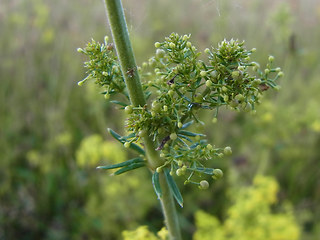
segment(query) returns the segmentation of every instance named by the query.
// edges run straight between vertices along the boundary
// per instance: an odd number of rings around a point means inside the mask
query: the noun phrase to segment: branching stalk
[[[120,0],[105,0],[106,10],[114,41],[123,74],[129,94],[130,100],[133,106],[144,106],[146,103],[141,84],[129,36],[124,14],[122,5]],[[161,188],[163,192],[162,197],[160,200],[169,234],[171,240],[181,240],[181,236],[176,209],[172,194],[169,188],[163,173],[159,173]],[[165,162],[160,158],[158,152],[154,149],[156,148],[154,143],[150,137],[144,137],[143,139],[150,169],[153,171],[160,166]]]

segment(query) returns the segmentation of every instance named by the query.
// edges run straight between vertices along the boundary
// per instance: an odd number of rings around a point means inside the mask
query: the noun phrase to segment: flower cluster
[[[97,42],[94,39],[90,44],[89,42],[85,48],[78,48],[78,52],[82,53],[88,56],[90,60],[85,63],[85,68],[87,68],[87,77],[81,81],[77,82],[80,86],[86,81],[91,79],[101,86],[105,88],[104,94],[107,99],[109,98],[110,94],[118,93],[124,91],[125,87],[125,83],[121,72],[119,63],[117,57],[114,52],[114,47],[112,43],[108,43],[108,37],[105,37],[104,44]]]
[[[207,60],[200,59],[201,54],[189,40],[191,35],[181,36],[173,32],[164,42],[155,42],[156,51],[155,55],[142,65],[139,69],[147,102],[146,106],[133,106],[128,103],[113,101],[121,106],[128,115],[126,127],[130,134],[125,139],[124,146],[129,147],[133,143],[148,135],[157,145],[156,149],[164,160],[164,164],[157,168],[157,172],[170,168],[170,175],[186,176],[186,183],[194,183],[203,189],[208,187],[208,182],[204,180],[195,183],[191,178],[196,174],[201,175],[205,174],[210,175],[215,179],[222,177],[223,173],[220,169],[206,168],[204,162],[231,153],[231,147],[217,148],[206,142],[204,134],[188,131],[193,124],[203,124],[198,117],[198,111],[203,110],[214,110],[215,121],[220,107],[225,106],[235,110],[248,112],[255,111],[256,104],[260,102],[261,94],[269,88],[277,88],[275,81],[283,75],[280,68],[272,68],[273,57],[269,56],[269,62],[265,71],[261,70],[259,64],[250,60],[250,56],[256,49],[248,50],[244,47],[244,43],[237,40],[223,41],[215,48],[205,49]],[[90,78],[95,78],[100,85],[107,86],[107,93],[119,92],[125,94],[123,78],[120,72],[118,62],[111,47],[108,51],[108,45],[98,44],[93,41],[82,51],[91,58],[86,64]]]

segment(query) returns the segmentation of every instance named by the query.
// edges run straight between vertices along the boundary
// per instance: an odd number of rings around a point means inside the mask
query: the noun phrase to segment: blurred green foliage
[[[149,173],[143,170],[135,171],[128,181],[120,177],[114,178],[94,169],[97,165],[120,161],[127,157],[121,148],[109,140],[106,132],[107,126],[121,131],[119,123],[126,118],[106,103],[93,86],[77,87],[76,83],[84,77],[82,61],[76,51],[77,47],[83,46],[90,37],[102,41],[104,35],[110,35],[101,3],[86,0],[66,1],[33,0],[29,1],[3,0],[0,9],[1,53],[0,76],[0,239],[121,239],[121,231],[135,229],[141,225],[148,225],[151,231],[158,232],[163,225],[160,207],[153,192]],[[282,88],[279,93],[267,95],[254,117],[223,110],[216,124],[210,123],[214,115],[205,116],[209,124],[206,130],[210,142],[219,146],[231,145],[234,153],[230,159],[220,163],[226,177],[207,191],[194,190],[180,182],[186,204],[179,214],[186,240],[196,231],[193,215],[200,209],[213,215],[218,222],[228,222],[228,209],[234,206],[230,202],[241,200],[239,196],[227,197],[232,189],[242,189],[258,174],[274,176],[279,184],[278,200],[280,204],[291,205],[292,213],[301,228],[301,239],[316,240],[320,233],[320,177],[319,161],[320,157],[320,51],[318,47],[320,15],[320,3],[315,0],[260,1],[178,0],[174,2],[168,0],[158,1],[134,1],[124,1],[130,31],[138,63],[151,56],[154,50],[153,44],[173,32],[190,33],[201,51],[208,45],[214,45],[225,38],[244,39],[248,47],[256,47],[261,57],[258,61],[264,63],[264,55],[269,54],[276,56],[276,65],[282,66],[285,76],[280,83]]]

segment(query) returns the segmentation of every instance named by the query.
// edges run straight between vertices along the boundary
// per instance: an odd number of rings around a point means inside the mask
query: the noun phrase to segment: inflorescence
[[[216,47],[208,48],[204,50],[207,60],[200,59],[201,54],[189,40],[191,35],[180,36],[174,32],[163,42],[155,42],[156,49],[155,56],[142,64],[138,69],[142,80],[143,88],[147,102],[145,106],[131,106],[125,87],[125,83],[121,73],[118,60],[114,52],[113,45],[109,43],[106,37],[104,45],[93,41],[83,49],[77,50],[88,56],[91,60],[85,63],[88,75],[80,84],[89,79],[93,79],[105,89],[104,93],[106,98],[117,93],[124,95],[127,102],[111,101],[120,105],[128,115],[126,126],[129,135],[124,138],[123,145],[127,147],[134,143],[138,143],[144,136],[149,135],[157,145],[156,150],[160,152],[160,157],[164,159],[163,165],[155,169],[158,173],[164,169],[170,169],[170,175],[186,176],[186,183],[196,183],[202,190],[209,187],[207,180],[195,182],[191,178],[195,175],[209,174],[216,180],[224,175],[220,169],[206,168],[205,161],[232,154],[231,147],[219,148],[207,143],[203,134],[192,132],[188,130],[195,124],[199,125],[203,124],[197,114],[200,109],[214,111],[213,121],[217,120],[219,108],[223,106],[239,111],[250,112],[255,112],[256,105],[260,103],[262,93],[270,88],[278,88],[275,81],[283,75],[280,68],[272,68],[274,58],[270,55],[266,69],[262,70],[259,64],[251,60],[251,55],[256,49],[247,50],[243,43],[237,40],[223,41]]]

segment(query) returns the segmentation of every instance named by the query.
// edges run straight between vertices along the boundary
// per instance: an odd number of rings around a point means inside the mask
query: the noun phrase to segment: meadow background
[[[131,153],[113,141],[106,132],[107,126],[123,133],[122,122],[126,118],[113,106],[107,103],[93,83],[78,87],[76,83],[84,78],[83,57],[76,50],[92,39],[102,42],[105,35],[110,35],[102,1],[2,0],[0,4],[0,202],[0,239],[44,239],[48,240],[77,239],[121,239],[121,231],[132,230],[142,225],[148,225],[150,230],[156,232],[163,226],[162,214],[151,184],[150,175],[144,168],[123,176],[112,177],[107,173],[95,170],[96,166],[112,162],[124,161]],[[253,58],[265,65],[269,54],[275,55],[275,66],[282,66],[285,76],[280,81],[281,91],[269,91],[254,116],[222,110],[217,124],[210,123],[214,114],[202,116],[208,123],[205,130],[211,143],[222,147],[230,145],[233,150],[233,156],[211,164],[224,170],[226,177],[210,186],[210,190],[202,191],[192,186],[185,186],[179,181],[185,201],[185,207],[179,213],[185,239],[191,239],[196,230],[202,228],[203,234],[209,237],[213,221],[227,222],[234,214],[238,217],[235,223],[249,229],[254,224],[249,221],[266,213],[256,201],[257,207],[249,214],[243,210],[251,195],[247,193],[248,189],[254,189],[253,180],[264,175],[273,183],[265,186],[273,197],[270,202],[267,225],[285,230],[285,225],[292,227],[284,239],[295,239],[289,237],[292,232],[300,232],[299,238],[305,240],[318,240],[320,235],[320,40],[320,3],[316,0],[261,1],[257,0],[161,0],[123,0],[136,59],[140,65],[155,53],[154,42],[161,41],[172,32],[192,35],[191,40],[200,51],[225,39],[245,40],[248,48],[258,48]],[[292,225],[276,223],[272,217],[283,213]],[[216,225],[216,229],[221,230],[223,225]]]

